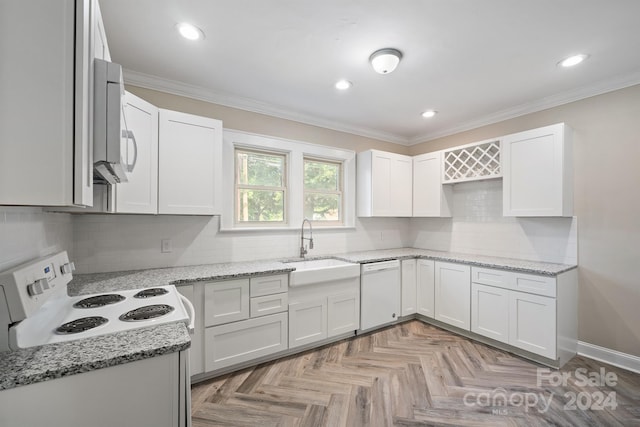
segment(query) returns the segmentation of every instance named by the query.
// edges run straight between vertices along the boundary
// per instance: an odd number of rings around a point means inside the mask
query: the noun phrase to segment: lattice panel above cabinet
[[[496,178],[502,177],[500,165],[500,142],[496,140],[456,148],[448,151],[445,151],[443,155],[443,176],[442,181],[444,184]]]

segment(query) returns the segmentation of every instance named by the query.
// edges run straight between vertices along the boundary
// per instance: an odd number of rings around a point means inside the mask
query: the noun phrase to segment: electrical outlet
[[[162,239],[161,242],[161,252],[164,253],[171,253],[172,251],[172,243],[171,239]]]

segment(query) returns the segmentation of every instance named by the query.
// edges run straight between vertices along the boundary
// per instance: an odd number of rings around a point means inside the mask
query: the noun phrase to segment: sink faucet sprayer
[[[303,258],[308,251],[304,244],[304,240],[309,240],[309,245],[308,249],[312,249],[314,248],[313,243],[312,226],[310,221],[306,218],[304,218],[302,223],[301,232],[301,238],[300,257]],[[305,239],[304,234],[304,228],[305,222],[309,224],[310,233],[310,237]]]

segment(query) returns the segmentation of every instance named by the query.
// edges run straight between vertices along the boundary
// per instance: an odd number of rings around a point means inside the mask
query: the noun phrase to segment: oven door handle
[[[179,294],[180,297],[184,305],[189,313],[188,312],[190,322],[187,326],[189,332],[192,336],[194,334],[195,326],[195,310],[193,304],[186,297],[181,294]]]

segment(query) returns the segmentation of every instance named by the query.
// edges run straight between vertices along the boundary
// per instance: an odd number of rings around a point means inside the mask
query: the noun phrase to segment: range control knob
[[[42,278],[36,281],[36,283],[40,283],[39,284],[43,290],[45,290],[50,289],[50,285],[48,279],[46,278]]]
[[[60,267],[62,274],[70,274],[74,271],[76,270],[74,262],[70,262],[64,264]]]
[[[44,291],[40,282],[40,280],[37,281],[31,284],[27,285],[27,291],[30,296],[36,296],[42,294]]]

